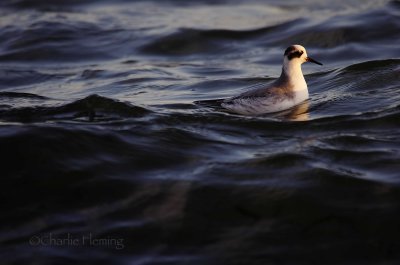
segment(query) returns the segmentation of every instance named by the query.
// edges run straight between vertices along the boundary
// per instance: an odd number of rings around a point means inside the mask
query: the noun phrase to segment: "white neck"
[[[290,62],[285,60],[283,66],[283,72],[282,74],[286,75],[287,81],[291,84],[293,92],[294,91],[307,90],[307,85],[302,72],[301,65],[300,63],[296,62]]]

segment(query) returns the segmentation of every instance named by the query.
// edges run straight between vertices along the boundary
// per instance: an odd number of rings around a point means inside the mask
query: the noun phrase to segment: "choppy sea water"
[[[88,1],[5,0],[0,3],[0,125],[1,205],[0,255],[3,264],[339,264],[398,264],[400,257],[400,1],[382,1],[257,1]],[[282,113],[253,117],[230,114],[215,106],[195,102],[230,97],[260,83],[269,83],[280,74],[283,52],[287,46],[298,43],[305,46],[310,56],[324,63],[322,67],[309,64],[302,65],[310,92],[310,101]]]

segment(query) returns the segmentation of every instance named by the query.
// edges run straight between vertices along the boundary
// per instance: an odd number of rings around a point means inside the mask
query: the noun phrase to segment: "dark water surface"
[[[1,185],[0,252],[2,264],[169,264],[400,264],[400,1],[394,1],[255,1],[89,1],[3,0],[0,4],[0,141]],[[193,102],[229,97],[257,84],[271,82],[280,72],[284,48],[295,43],[305,45],[309,55],[324,63],[322,67],[309,64],[302,65],[310,91],[310,101],[284,113],[255,117],[228,114],[211,104],[197,104]]]

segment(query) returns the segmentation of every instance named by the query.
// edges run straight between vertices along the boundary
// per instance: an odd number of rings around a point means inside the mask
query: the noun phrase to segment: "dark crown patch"
[[[284,54],[284,56],[285,56],[292,52],[296,50],[297,49],[293,46],[288,47],[285,51]]]

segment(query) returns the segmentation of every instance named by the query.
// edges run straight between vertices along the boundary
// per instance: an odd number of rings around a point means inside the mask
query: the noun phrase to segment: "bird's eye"
[[[290,60],[294,58],[300,58],[302,56],[303,52],[304,51],[297,51],[299,50],[295,51],[291,53],[288,55],[288,59]]]

